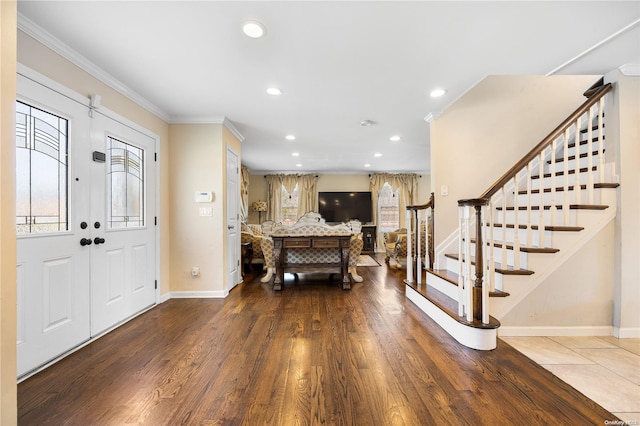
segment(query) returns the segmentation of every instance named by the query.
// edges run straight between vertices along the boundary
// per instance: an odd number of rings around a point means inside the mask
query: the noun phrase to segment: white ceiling
[[[496,2],[375,1],[280,2],[156,1],[18,1],[19,27],[31,34],[54,41],[73,57],[83,57],[84,68],[100,74],[133,99],[146,106],[168,122],[215,122],[226,116],[243,137],[242,160],[253,172],[286,171],[340,173],[429,171],[429,125],[424,119],[430,113],[439,113],[487,75],[603,74],[625,64],[640,64],[640,1]],[[249,39],[240,30],[245,20],[258,20],[268,28],[263,39]],[[443,98],[429,98],[430,90],[442,86],[449,91]],[[280,87],[284,93],[277,98],[264,93],[268,86]],[[361,127],[361,120],[374,120],[375,126]],[[402,139],[397,143],[388,139],[397,133]],[[284,137],[293,133],[297,139],[291,143]]]

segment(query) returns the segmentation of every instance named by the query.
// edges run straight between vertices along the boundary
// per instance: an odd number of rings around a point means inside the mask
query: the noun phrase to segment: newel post
[[[483,223],[482,214],[482,210],[484,206],[488,205],[489,199],[468,199],[466,200],[459,200],[458,205],[464,207],[473,207],[475,211],[475,222],[476,230],[475,237],[476,241],[475,246],[475,279],[473,283],[471,298],[473,316],[473,320],[482,321],[483,317],[483,297],[484,265],[484,245],[482,229]],[[468,234],[467,239],[463,244],[471,244]],[[464,259],[465,262],[470,262],[470,259]]]

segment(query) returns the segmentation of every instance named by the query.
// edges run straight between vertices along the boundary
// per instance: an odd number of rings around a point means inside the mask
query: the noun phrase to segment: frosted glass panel
[[[144,150],[116,139],[109,137],[109,184],[110,204],[108,223],[110,229],[144,227]]]
[[[68,230],[67,203],[67,157],[68,141],[67,137],[68,121],[62,118],[20,102],[16,102],[16,229],[18,234],[45,233]]]

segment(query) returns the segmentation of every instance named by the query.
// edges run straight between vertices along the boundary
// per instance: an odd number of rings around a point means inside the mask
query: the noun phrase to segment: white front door
[[[226,186],[226,198],[227,206],[226,210],[227,222],[227,255],[228,260],[227,273],[228,271],[227,281],[230,289],[234,287],[241,281],[240,277],[239,252],[240,254],[239,211],[239,166],[238,155],[231,149],[227,147]]]
[[[91,192],[92,230],[93,243],[91,261],[91,332],[94,336],[155,303],[155,234],[153,210],[155,203],[155,169],[154,162],[155,140],[148,136],[96,113],[92,121],[92,132],[93,150],[99,155],[104,154],[104,162],[96,161],[92,162],[92,173],[95,177]]]
[[[16,223],[17,235],[17,351],[18,377],[23,376],[155,303],[155,188],[155,139],[96,111],[90,119],[88,106],[70,96],[62,95],[60,87],[54,90],[18,74],[16,114]]]
[[[90,146],[86,142],[89,138],[89,125],[87,108],[28,79],[18,76],[17,84],[19,97],[16,107],[16,220],[17,242],[17,372],[19,376],[47,362],[90,338],[90,246],[80,244],[90,240],[90,207],[88,203]]]

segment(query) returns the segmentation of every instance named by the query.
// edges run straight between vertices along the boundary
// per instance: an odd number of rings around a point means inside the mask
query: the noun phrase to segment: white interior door
[[[92,187],[92,231],[93,243],[91,261],[91,334],[95,335],[119,323],[155,303],[155,230],[154,226],[155,198],[155,168],[154,163],[155,139],[97,113],[92,122],[92,137],[94,152],[104,155],[104,162],[96,161],[92,163],[94,179]]]
[[[89,283],[90,279],[89,262],[92,247],[79,243],[88,241],[90,213],[87,199],[89,192],[89,163],[90,147],[86,142],[89,138],[88,108],[22,76],[17,76],[18,100],[16,107],[16,219],[17,241],[17,372],[20,376],[53,359],[90,338]]]
[[[227,147],[226,184],[226,197],[227,205],[226,209],[227,223],[227,257],[228,261],[227,270],[228,274],[227,278],[229,289],[235,287],[241,280],[239,260],[240,256],[239,211],[239,166],[238,155],[231,149]]]

